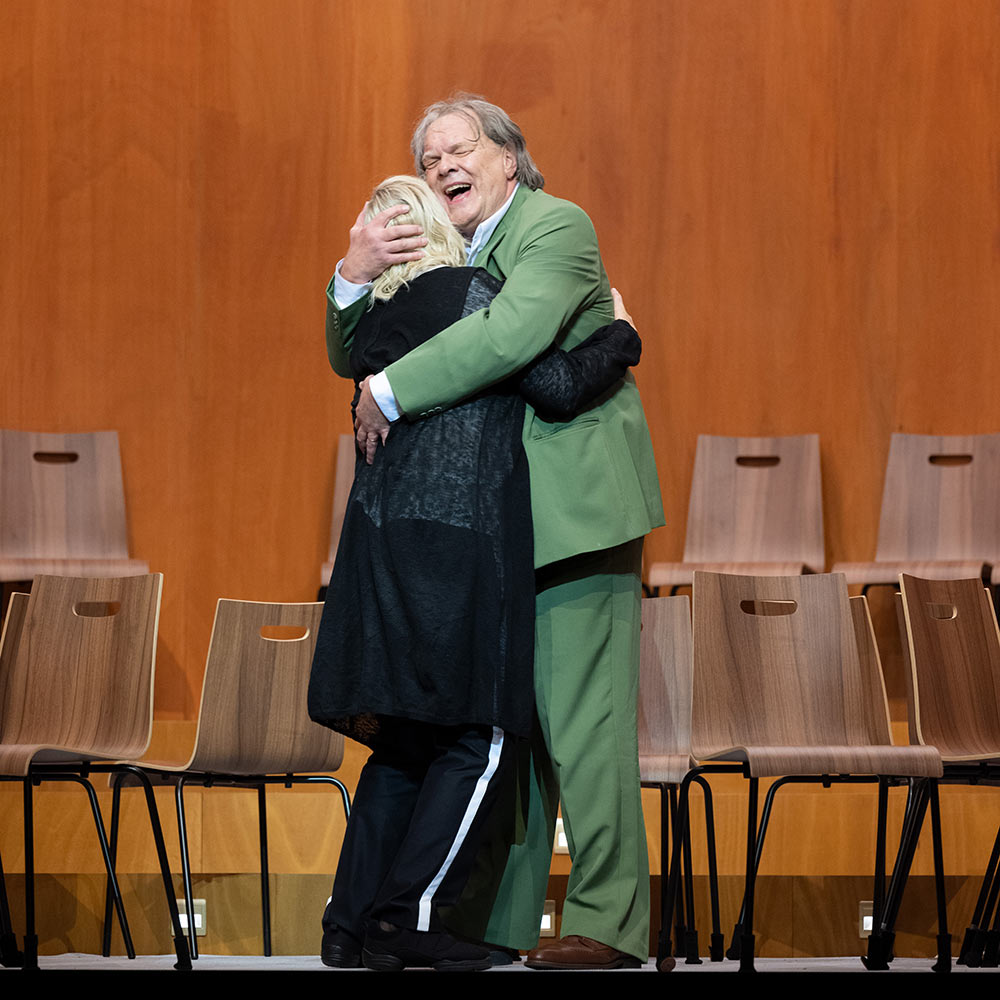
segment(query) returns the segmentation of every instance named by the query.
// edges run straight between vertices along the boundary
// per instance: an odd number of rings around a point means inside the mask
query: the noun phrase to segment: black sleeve
[[[617,320],[597,330],[570,352],[552,348],[542,354],[521,373],[518,389],[525,400],[544,416],[571,417],[624,376],[628,368],[638,363],[641,355],[641,340],[632,326],[624,320]]]

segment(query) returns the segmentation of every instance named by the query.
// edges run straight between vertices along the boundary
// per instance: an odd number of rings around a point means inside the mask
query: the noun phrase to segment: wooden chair
[[[173,927],[178,969],[191,967],[175,901],[164,842],[152,790],[144,775],[118,760],[143,755],[151,736],[153,677],[162,574],[118,578],[63,578],[43,575],[36,578],[29,598],[13,600],[3,638],[2,673],[0,677],[0,777],[23,783],[24,808],[26,926],[23,967],[37,968],[37,941],[34,906],[33,786],[50,780],[75,781],[88,793],[128,956],[135,956],[96,796],[86,774],[128,771],[142,781]]]
[[[691,757],[692,650],[690,604],[687,595],[643,599],[642,620],[638,714],[639,767],[642,785],[660,790],[661,847],[661,923],[656,967],[674,962],[669,952],[671,914],[666,908],[670,838],[683,837],[685,899],[683,909],[679,906],[674,938],[687,964],[700,964],[697,934],[695,930],[690,831],[677,829],[677,789],[696,761]],[[711,791],[705,779],[699,779],[705,802],[711,904],[713,925],[710,949],[711,961],[722,961],[724,940],[720,930],[718,883]]]
[[[994,564],[1000,573],[1000,454],[1000,434],[948,436],[893,434],[886,469],[875,560],[871,562],[842,562],[835,564],[832,571],[844,573],[849,584],[896,586],[900,572],[927,578],[948,579],[980,577],[989,583]]]
[[[955,580],[929,580],[901,574],[899,606],[907,671],[910,742],[938,748],[944,763],[944,782],[986,784],[1000,783],[1000,637],[995,610],[981,579]],[[1000,952],[1000,914],[989,928],[1000,888],[997,863],[1000,852],[999,830],[972,919],[966,931],[958,961],[969,966],[997,966]]]
[[[309,720],[306,707],[309,678],[322,604],[275,604],[219,599],[207,658],[195,745],[188,761],[167,762],[144,759],[134,761],[148,776],[174,783],[187,914],[194,914],[183,792],[187,784],[236,786],[257,789],[260,848],[262,916],[264,955],[271,955],[269,880],[267,849],[266,786],[325,782],[340,789],[345,814],[349,814],[351,800],[344,784],[325,772],[337,771],[343,759],[344,737]],[[121,788],[127,777],[115,781],[112,820],[112,850],[116,841]],[[191,956],[198,958],[194,921],[189,919],[188,930]],[[110,904],[105,913],[105,954],[110,952]]]
[[[52,434],[0,429],[0,581],[29,581],[39,574],[99,577],[115,577],[149,574],[148,564],[129,558],[123,485],[117,431],[76,434]]]
[[[932,811],[939,913],[939,970],[951,967],[940,860],[940,828],[936,780],[942,773],[940,755],[931,747],[891,747],[887,708],[881,678],[866,675],[872,668],[871,656],[859,657],[855,626],[843,576],[746,577],[697,571],[694,584],[694,677],[692,723],[692,754],[708,763],[692,770],[681,785],[679,823],[686,823],[688,790],[693,776],[702,773],[742,773],[749,783],[745,898],[739,952],[742,971],[753,971],[753,913],[755,878],[759,861],[758,788],[760,778],[793,776],[820,783],[878,781],[879,813],[875,890],[876,928],[869,942],[868,968],[886,968],[893,924],[910,862],[902,853],[897,860],[887,896],[883,882],[888,779],[914,779],[903,829],[919,831],[928,803]],[[668,890],[670,906],[676,897],[678,844],[674,843]],[[915,847],[916,833],[906,843]]]
[[[691,586],[694,571],[732,572],[753,575],[785,575],[824,571],[824,550],[819,445],[817,434],[787,437],[717,437],[699,434],[690,496],[683,563],[653,563],[648,572],[648,585],[655,594],[663,587]]]
[[[357,449],[354,436],[350,434],[341,434],[338,439],[338,443],[335,467],[334,490],[328,559],[321,568],[318,600],[323,600],[331,577],[338,547],[348,500],[353,482]]]
[[[26,593],[11,593],[0,637],[0,705],[2,705],[2,694],[14,655],[19,643],[28,597]],[[23,953],[18,949],[11,918],[2,859],[0,859],[0,965],[10,968],[23,965]]]

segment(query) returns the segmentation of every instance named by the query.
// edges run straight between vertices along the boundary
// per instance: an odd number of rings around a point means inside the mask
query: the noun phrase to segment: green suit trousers
[[[594,939],[646,961],[649,953],[649,870],[638,770],[637,717],[642,538],[621,545],[554,563],[537,572],[535,671],[537,730],[530,747],[530,759],[522,762],[516,830],[488,921],[481,935],[491,943],[525,950],[536,945],[548,882],[556,812],[560,802],[572,862],[561,926],[561,936],[576,934]]]

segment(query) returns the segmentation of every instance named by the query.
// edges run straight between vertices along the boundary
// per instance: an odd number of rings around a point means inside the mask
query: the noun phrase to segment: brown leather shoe
[[[638,968],[642,965],[639,959],[589,938],[577,935],[570,935],[530,951],[525,960],[525,966],[535,969],[573,969],[584,970]]]

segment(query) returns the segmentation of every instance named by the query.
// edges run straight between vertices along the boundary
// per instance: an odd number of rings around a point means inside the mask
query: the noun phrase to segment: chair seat
[[[145,575],[149,573],[148,563],[127,558],[117,559],[0,557],[0,581],[25,581],[32,580],[39,575],[51,575],[101,578]]]
[[[639,757],[641,782],[653,784],[679,784],[684,778],[690,769],[695,766],[695,761],[688,754],[668,754],[664,755],[644,754]]]
[[[812,567],[800,562],[776,562],[754,563],[728,562],[722,563],[710,562],[681,562],[677,563],[654,563],[650,568],[648,576],[649,587],[674,586],[691,586],[695,571],[700,571],[755,576],[787,576],[798,575],[805,572],[822,572],[822,567]]]
[[[974,763],[994,764],[1000,762],[1000,749],[994,747],[986,748],[976,751],[974,747],[966,746],[960,748],[937,747],[941,754],[942,760],[945,766],[952,764],[956,765]]]
[[[841,562],[834,565],[831,572],[844,574],[848,584],[865,585],[897,585],[899,573],[904,573],[931,579],[981,578],[989,565],[982,560],[950,560],[946,561],[918,560],[901,561]]]
[[[37,744],[4,744],[0,749],[0,775],[11,777],[26,777],[32,764],[74,764],[99,762],[114,762],[117,758],[127,756],[139,756],[144,748],[114,747],[90,747],[85,749]],[[135,755],[128,752],[137,749]]]
[[[748,762],[751,777],[768,777],[792,774],[876,774],[905,777],[940,777],[943,772],[941,756],[935,747],[902,746],[869,746],[761,746],[739,747],[703,752],[696,746],[693,751],[701,761],[729,761]]]

